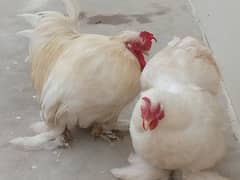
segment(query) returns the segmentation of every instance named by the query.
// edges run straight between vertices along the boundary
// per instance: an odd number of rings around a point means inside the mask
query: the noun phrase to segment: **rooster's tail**
[[[63,4],[64,3],[67,14],[66,16],[59,12],[51,11],[44,11],[32,14],[22,14],[18,16],[24,17],[26,21],[30,23],[33,27],[33,29],[25,30],[18,33],[20,34],[27,37],[31,39],[39,37],[43,37],[48,38],[52,36],[56,37],[58,35],[62,36],[66,35],[68,36],[72,34],[78,34],[79,21],[79,17],[80,9],[79,4],[77,0],[62,0]]]

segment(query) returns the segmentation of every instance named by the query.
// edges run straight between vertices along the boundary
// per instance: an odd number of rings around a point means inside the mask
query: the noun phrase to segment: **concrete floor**
[[[21,19],[16,17],[16,14],[34,11],[37,1],[17,0],[1,0],[0,5],[1,9],[0,14],[0,40],[1,44],[0,53],[0,95],[1,99],[0,104],[0,180],[67,180],[74,180],[78,179],[85,180],[108,180],[113,179],[108,170],[114,167],[119,167],[125,164],[128,156],[132,149],[128,136],[121,142],[110,145],[100,140],[96,141],[85,132],[83,131],[75,133],[75,138],[72,149],[63,149],[51,152],[49,151],[42,151],[26,152],[13,148],[6,143],[14,137],[21,136],[32,135],[29,125],[39,120],[39,107],[32,86],[30,76],[30,65],[24,61],[27,54],[27,40],[15,35],[16,32],[27,28],[29,26]],[[162,47],[175,35],[180,36],[190,35],[201,39],[201,34],[197,25],[192,17],[190,8],[186,0],[130,0],[126,1],[98,0],[81,0],[81,6],[83,11],[81,29],[82,32],[109,34],[114,34],[121,30],[131,29],[136,30],[147,30],[153,32],[156,36],[159,42],[153,46],[153,54]],[[233,180],[240,180],[240,173],[238,170],[240,160],[236,158],[237,152],[234,147],[232,152],[220,168],[224,174],[231,176]],[[50,9],[63,10],[62,5],[56,0],[53,0],[44,7],[40,9]],[[129,113],[122,115],[128,117]]]

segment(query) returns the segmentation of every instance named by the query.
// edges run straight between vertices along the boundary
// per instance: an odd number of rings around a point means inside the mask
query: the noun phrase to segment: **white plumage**
[[[146,32],[140,32],[126,31],[114,36],[108,36],[93,34],[82,34],[78,32],[79,20],[79,9],[77,0],[63,0],[67,11],[67,16],[57,12],[47,11],[34,14],[26,14],[22,15],[34,26],[34,29],[22,31],[21,34],[30,38],[30,51],[29,58],[32,64],[32,76],[34,86],[40,98],[41,110],[41,117],[44,122],[34,126],[35,131],[43,134],[32,137],[18,138],[11,141],[12,144],[23,146],[27,149],[35,149],[44,147],[51,141],[58,138],[66,128],[70,129],[78,124],[82,128],[86,128],[96,124],[109,128],[118,128],[117,118],[121,110],[132,100],[136,97],[140,90],[140,78],[141,70],[144,66],[144,57],[142,54],[151,49],[151,40],[154,39],[153,34]]]
[[[180,179],[189,180],[224,180],[226,179],[212,172],[205,172],[205,170],[212,168],[224,157],[226,148],[225,140],[224,115],[224,110],[221,105],[217,96],[219,89],[220,77],[219,72],[210,51],[196,40],[190,37],[182,39],[175,39],[169,43],[169,45],[154,56],[147,65],[142,75],[141,82],[144,90],[141,94],[140,98],[136,105],[131,118],[130,131],[135,154],[143,161],[132,164],[127,167],[112,170],[113,175],[124,180],[132,180],[138,175],[145,173],[146,177],[140,176],[139,180],[157,180],[168,179],[172,170],[180,170],[183,175]],[[156,172],[160,173],[156,177]],[[153,116],[155,111],[157,115]],[[164,110],[164,114],[160,113]],[[157,119],[157,116],[161,118]]]
[[[219,90],[219,85],[221,77],[218,68],[214,59],[209,49],[199,44],[197,40],[191,37],[187,37],[183,39],[175,38],[168,43],[168,46],[156,54],[148,63],[142,74],[141,81],[143,89],[147,89],[151,87],[158,86],[162,86],[162,81],[165,85],[166,83],[172,84],[172,80],[182,84],[193,84],[201,88],[213,93],[217,93]]]

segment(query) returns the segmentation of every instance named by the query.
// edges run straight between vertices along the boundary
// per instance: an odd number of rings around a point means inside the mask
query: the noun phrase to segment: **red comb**
[[[141,33],[140,31],[140,37],[141,37],[145,39],[152,40],[154,39],[156,43],[157,41],[157,40],[152,33],[146,31],[142,31]]]
[[[157,40],[152,33],[146,31],[142,31],[141,33],[140,31],[140,36],[143,40],[144,44],[144,49],[142,50],[147,51],[149,51],[151,48],[152,44],[152,40],[156,40],[154,41],[157,42]]]
[[[150,111],[151,103],[150,99],[146,97],[141,98],[143,99],[145,103],[146,104],[141,106],[141,110],[142,118],[144,117],[148,117],[150,115]]]
[[[141,106],[141,115],[143,120],[142,125],[144,130],[148,130],[148,127],[151,130],[155,129],[157,126],[160,120],[161,120],[165,117],[165,113],[162,105],[159,102],[156,106],[152,107],[151,106],[151,102],[150,98],[146,97],[143,97],[144,105]],[[146,126],[146,122],[150,123],[149,124],[149,126]]]
[[[148,97],[144,97],[141,99],[143,99],[146,104],[146,105],[151,106],[151,102],[149,98]]]

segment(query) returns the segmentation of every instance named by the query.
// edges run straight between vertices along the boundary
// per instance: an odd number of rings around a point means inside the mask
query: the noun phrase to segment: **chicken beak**
[[[143,128],[146,132],[149,128],[149,124],[148,120],[144,119],[143,120]]]
[[[143,52],[144,55],[149,56],[149,51],[144,51],[146,52]]]
[[[153,38],[155,41],[156,43],[157,41],[157,40],[154,36]]]

